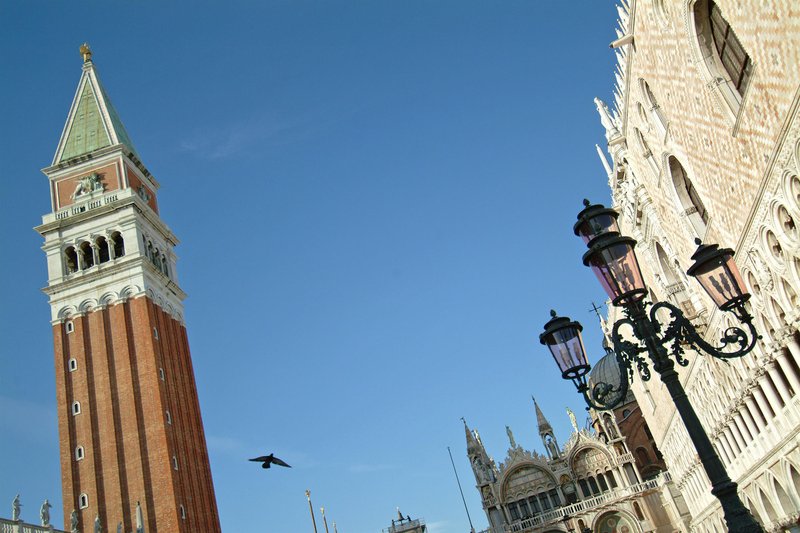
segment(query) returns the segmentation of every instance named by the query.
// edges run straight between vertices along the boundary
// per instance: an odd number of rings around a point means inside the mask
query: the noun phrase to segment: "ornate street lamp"
[[[552,317],[540,337],[540,342],[548,346],[564,378],[572,381],[590,407],[601,410],[612,409],[624,400],[635,365],[644,381],[651,379],[650,366],[657,372],[672,397],[712,485],[712,494],[720,500],[729,532],[759,532],[763,531],[738,496],[736,483],[731,480],[704,429],[680,382],[673,360],[682,366],[689,365],[683,354],[686,345],[715,357],[724,359],[740,357],[750,352],[759,337],[753,324],[753,318],[745,307],[750,295],[744,291],[741,276],[733,260],[733,250],[719,248],[717,244],[704,245],[697,239],[698,248],[692,257],[694,263],[686,272],[697,279],[721,311],[731,311],[748,330],[733,326],[725,330],[717,347],[705,341],[679,308],[664,300],[652,305],[644,299],[648,294],[634,250],[636,240],[620,234],[617,222],[618,213],[599,204],[592,205],[585,200],[585,207],[579,214],[573,231],[583,239],[588,248],[583,257],[584,264],[592,269],[614,305],[622,308],[626,316],[612,325],[611,338],[620,376],[619,383],[592,382],[586,378],[590,368],[580,334],[582,328],[579,323],[551,312]],[[660,322],[658,314],[665,309],[668,321]],[[633,341],[623,337],[622,330],[632,334]]]

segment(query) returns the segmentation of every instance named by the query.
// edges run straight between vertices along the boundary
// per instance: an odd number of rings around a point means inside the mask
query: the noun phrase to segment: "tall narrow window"
[[[98,250],[98,262],[103,263],[109,261],[110,257],[109,244],[105,237],[98,237],[96,241],[97,246]]]
[[[85,452],[83,446],[77,446],[75,450],[75,457],[76,461],[82,460],[85,456]]]
[[[73,246],[69,246],[64,252],[64,258],[66,271],[68,274],[76,272],[79,268],[78,258],[76,250]]]
[[[88,507],[89,503],[88,502],[88,497],[85,493],[81,493],[79,497],[79,508],[83,509],[87,507]]]
[[[681,163],[674,157],[669,157],[669,168],[675,190],[681,207],[682,214],[687,217],[697,236],[702,237],[705,233],[708,220],[709,219],[707,211],[699,194]]]
[[[68,362],[68,370],[71,372],[77,370],[77,362],[75,358],[71,358]]]
[[[66,331],[68,334],[74,332],[74,325],[73,321],[70,320],[66,322]]]
[[[114,257],[117,258],[121,257],[125,255],[124,241],[122,236],[120,232],[115,232],[111,234],[111,239],[114,251]]]
[[[662,132],[665,131],[667,124],[666,118],[652,90],[649,85],[645,80],[641,80],[642,88],[647,103],[650,111],[657,125],[661,128]]]
[[[83,269],[87,269],[93,267],[95,263],[94,260],[94,253],[90,243],[84,242],[80,244],[79,250],[81,257]]]
[[[80,414],[81,410],[80,402],[76,401],[75,400],[72,404],[71,410],[73,415],[75,415]]]
[[[741,95],[752,74],[752,62],[730,25],[724,18],[720,9],[715,2],[708,0],[708,14],[714,46],[721,61],[726,71],[737,90]]]
[[[698,0],[695,4],[692,13],[700,56],[710,78],[709,87],[716,88],[735,116],[738,115],[746,89],[753,75],[753,64],[751,59],[718,5],[712,0]]]

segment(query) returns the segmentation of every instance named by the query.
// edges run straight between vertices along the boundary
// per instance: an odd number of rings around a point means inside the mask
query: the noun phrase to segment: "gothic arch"
[[[779,269],[784,266],[786,259],[786,252],[774,231],[769,227],[765,225],[760,228],[759,235],[759,246],[767,257],[767,261]]]
[[[549,471],[547,467],[532,461],[525,461],[516,465],[503,473],[500,485],[500,490],[501,500],[505,502],[509,501],[509,497],[515,497],[509,491],[511,483],[517,479],[524,470],[534,470],[541,474],[544,482],[542,489],[548,489],[558,487],[558,481],[552,472]],[[538,486],[532,488],[526,492],[534,493],[538,490]]]
[[[686,169],[685,165],[673,154],[668,154],[666,158],[666,167],[669,173],[676,202],[678,214],[688,222],[694,236],[704,238],[709,220],[709,214],[693,180],[694,174]]]
[[[786,205],[783,204],[782,201],[776,200],[770,204],[770,211],[773,224],[778,238],[791,247],[795,247],[800,239],[800,231],[797,227],[797,219]]]
[[[579,445],[574,447],[567,456],[567,461],[574,472],[574,463],[579,454],[590,449],[599,451],[603,453],[611,464],[613,464],[613,458],[609,451],[597,444],[590,442],[584,442]]]
[[[714,96],[719,108],[727,118],[731,125],[735,125],[743,105],[753,72],[753,64],[743,46],[745,57],[745,79],[734,80],[722,62],[711,29],[711,8],[716,4],[711,0],[689,0],[687,4],[686,21],[687,36],[689,40],[689,47],[693,55],[701,78],[706,82],[706,86]],[[716,19],[716,23],[727,22],[720,10]],[[735,31],[731,28],[734,34],[733,39],[738,40],[735,36]]]
[[[630,533],[639,533],[643,531],[635,517],[625,510],[619,509],[616,509],[602,513],[595,517],[591,529],[595,533],[608,533],[620,531],[624,531],[623,527],[627,527]]]

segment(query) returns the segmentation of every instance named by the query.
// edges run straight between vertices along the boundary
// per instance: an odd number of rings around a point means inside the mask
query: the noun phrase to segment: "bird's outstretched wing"
[[[282,460],[276,457],[273,457],[272,461],[273,463],[274,464],[286,467],[290,467],[291,469],[291,466]]]
[[[249,461],[250,461],[262,462],[267,460],[270,458],[267,456],[260,456],[260,457],[249,459]]]

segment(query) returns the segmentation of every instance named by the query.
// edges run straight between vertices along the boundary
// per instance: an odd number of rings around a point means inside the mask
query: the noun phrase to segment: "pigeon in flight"
[[[249,460],[249,461],[260,462],[262,463],[262,468],[269,469],[272,464],[291,468],[291,466],[282,460],[276,457],[272,453],[267,456],[262,456],[255,458]]]

